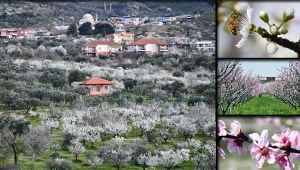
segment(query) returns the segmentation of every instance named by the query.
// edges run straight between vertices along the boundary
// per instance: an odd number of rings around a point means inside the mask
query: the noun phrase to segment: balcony
[[[136,48],[135,51],[145,51],[145,48]]]
[[[96,53],[98,51],[94,50],[82,50],[82,53]]]
[[[168,51],[168,47],[159,47],[159,50],[162,51]]]

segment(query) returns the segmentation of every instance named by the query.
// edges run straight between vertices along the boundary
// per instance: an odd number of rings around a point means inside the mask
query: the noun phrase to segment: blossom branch
[[[225,135],[227,136],[218,136],[221,138],[225,138],[234,139],[246,142],[253,143],[253,140],[250,138],[246,136],[242,133],[242,135],[240,136],[235,136],[228,134]],[[296,153],[300,154],[300,150],[294,149],[296,148],[286,147],[280,148],[276,146],[274,146],[270,144],[269,145],[268,147],[276,149],[285,150],[289,156],[290,153]]]
[[[264,32],[264,33],[260,35],[264,38],[270,39],[270,41],[274,42],[279,45],[281,46],[289,49],[292,50],[298,54],[298,58],[300,58],[300,40],[297,42],[292,42],[287,39],[281,38],[283,37],[279,37],[276,35],[272,35],[267,32]]]

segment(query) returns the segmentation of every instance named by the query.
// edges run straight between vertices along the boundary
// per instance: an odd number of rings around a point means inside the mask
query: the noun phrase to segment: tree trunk
[[[91,147],[93,148],[94,147],[93,144],[95,143],[91,142]]]
[[[12,146],[12,147],[14,154],[14,164],[17,164],[18,159],[17,161],[18,157],[17,154],[18,154],[16,150],[15,145]]]
[[[118,170],[122,170],[122,166],[119,164],[117,164],[117,166]]]

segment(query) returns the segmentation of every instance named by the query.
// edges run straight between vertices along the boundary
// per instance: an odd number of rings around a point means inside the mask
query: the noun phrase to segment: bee
[[[238,34],[242,27],[243,23],[244,23],[246,18],[244,17],[247,17],[245,12],[240,10],[238,11],[239,10],[234,10],[234,11],[230,13],[227,20],[225,24],[225,28],[227,28],[231,33],[232,34],[235,36]]]

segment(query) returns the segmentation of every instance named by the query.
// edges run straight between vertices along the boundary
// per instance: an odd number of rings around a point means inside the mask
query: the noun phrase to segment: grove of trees
[[[217,83],[218,93],[217,98],[218,106],[217,104],[218,111],[224,115],[227,112],[231,109],[248,101],[252,98],[259,95],[263,93],[263,85],[261,84],[258,76],[252,76],[251,72],[247,73],[243,73],[243,69],[242,69],[238,60],[219,60],[218,62]]]
[[[268,92],[272,95],[290,105],[297,110],[300,106],[299,93],[300,83],[299,85],[300,66],[300,62],[298,61],[291,61],[288,68],[286,67],[280,69],[280,73],[278,76],[278,80],[269,83],[268,86]]]
[[[8,168],[14,166],[14,168],[28,169],[24,164],[24,160],[34,168],[45,169],[121,169],[125,166],[146,168],[155,167],[159,169],[176,169],[186,167],[193,169],[216,169],[215,143],[214,139],[216,128],[214,105],[214,75],[213,70],[214,60],[202,54],[197,55],[183,56],[172,54],[166,56],[159,54],[153,56],[143,55],[129,56],[125,54],[121,56],[111,56],[104,59],[81,56],[81,47],[85,42],[80,41],[76,43],[68,40],[45,39],[36,40],[20,40],[12,39],[5,43],[1,41],[0,68],[0,167]],[[109,96],[88,96],[90,89],[77,84],[91,77],[100,77],[114,82],[114,87]],[[194,64],[197,60],[197,66],[184,71],[183,66],[187,64]]]

